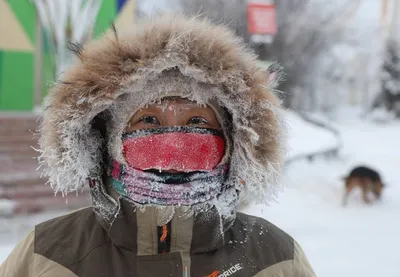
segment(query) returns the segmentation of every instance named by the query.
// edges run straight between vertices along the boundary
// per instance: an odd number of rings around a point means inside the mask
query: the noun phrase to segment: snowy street
[[[398,143],[400,139],[400,122],[378,123],[362,121],[352,112],[343,115],[336,125],[342,134],[344,146],[341,152],[340,160],[326,161],[322,158],[316,160],[312,163],[305,162],[295,162],[289,166],[285,178],[287,188],[281,193],[277,203],[273,203],[270,207],[251,207],[246,210],[248,213],[264,217],[285,230],[299,241],[309,258],[318,276],[327,277],[353,277],[357,276],[370,277],[382,276],[391,277],[400,276],[400,257],[398,253],[400,246],[400,224],[398,220],[400,213],[400,176],[399,172],[400,158],[398,151]],[[359,194],[355,193],[351,196],[347,207],[342,207],[340,203],[343,193],[343,184],[340,178],[347,174],[352,167],[360,164],[369,165],[377,169],[381,174],[387,187],[384,190],[382,202],[376,205],[367,206],[361,202]],[[309,140],[319,144],[311,136]]]
[[[297,161],[288,166],[284,179],[287,188],[280,194],[277,202],[268,207],[251,206],[245,212],[264,217],[280,227],[299,241],[309,258],[318,276],[323,277],[374,277],[378,276],[393,277],[400,276],[400,257],[398,253],[400,246],[400,224],[397,219],[400,214],[400,175],[398,171],[400,156],[397,151],[400,138],[400,122],[392,121],[381,123],[359,119],[353,110],[345,110],[334,124],[341,132],[344,146],[341,150],[339,159],[326,160],[320,157],[311,163],[307,161]],[[340,206],[343,190],[341,178],[347,174],[352,167],[360,164],[369,165],[377,169],[382,175],[387,186],[384,191],[382,203],[367,206],[362,203],[356,192],[350,197],[348,207]],[[289,156],[298,153],[326,147],[335,142],[331,136],[312,126],[307,125],[293,114],[288,114],[290,151]],[[4,260],[18,240],[36,223],[58,214],[40,214],[29,218],[5,219],[0,220],[0,261]]]

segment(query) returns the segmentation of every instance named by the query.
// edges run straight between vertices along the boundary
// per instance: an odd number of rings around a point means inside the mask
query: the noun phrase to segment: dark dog
[[[347,200],[350,193],[355,187],[359,187],[362,192],[362,198],[365,203],[372,203],[368,196],[370,192],[375,196],[375,200],[380,200],[381,196],[384,185],[380,176],[378,172],[370,168],[364,166],[360,166],[354,168],[349,174],[348,176],[344,178],[346,191],[345,192],[342,204],[345,205],[347,204]]]

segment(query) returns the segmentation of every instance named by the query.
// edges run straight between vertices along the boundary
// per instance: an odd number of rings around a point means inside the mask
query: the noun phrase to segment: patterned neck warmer
[[[153,171],[145,171],[139,170],[114,162],[112,167],[109,168],[109,176],[112,186],[118,193],[135,203],[143,205],[148,204],[163,205],[167,206],[172,205],[177,205],[192,206],[200,203],[204,203],[214,199],[225,189],[223,185],[228,168],[228,165],[222,165],[212,170],[206,172],[178,173],[169,173]]]
[[[221,163],[224,153],[224,143],[222,134],[215,130],[187,126],[185,127],[164,127],[145,130],[140,130],[125,134],[123,138],[124,154],[127,164],[123,165],[115,161],[108,167],[107,173],[114,189],[120,194],[135,203],[143,205],[147,204],[171,206],[190,206],[211,201],[216,198],[226,189],[223,185],[227,175],[228,163]]]

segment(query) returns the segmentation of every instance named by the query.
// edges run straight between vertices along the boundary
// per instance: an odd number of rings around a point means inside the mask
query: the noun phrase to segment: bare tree
[[[259,46],[259,51],[261,58],[275,60],[282,64],[287,75],[286,82],[281,84],[280,89],[286,92],[284,102],[288,106],[297,109],[312,108],[316,102],[315,96],[320,92],[313,90],[313,82],[310,81],[319,62],[322,55],[327,52],[330,47],[339,41],[347,20],[357,9],[359,1],[346,1],[342,3],[339,1],[330,2],[315,0],[276,0],[277,8],[278,32],[272,44]]]
[[[236,33],[238,35],[242,37],[247,41],[248,40],[247,25],[247,0],[210,0],[206,1],[202,0],[175,0],[177,4],[185,13],[192,14],[196,14],[203,15],[208,17],[215,22],[220,23],[228,24]]]
[[[262,60],[269,60],[276,61],[283,65],[287,80],[281,84],[280,89],[285,92],[284,103],[288,106],[300,109],[313,104],[316,92],[312,88],[310,77],[322,53],[339,38],[346,21],[355,11],[359,4],[360,0],[348,1],[341,0],[328,2],[319,0],[275,0],[277,8],[278,32],[272,44],[252,44]],[[177,0],[184,12],[203,14],[218,22],[228,23],[235,31],[248,42],[249,36],[247,32],[247,0]]]

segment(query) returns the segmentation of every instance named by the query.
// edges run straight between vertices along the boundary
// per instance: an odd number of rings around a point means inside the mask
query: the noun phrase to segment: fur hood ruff
[[[39,160],[52,188],[65,194],[79,189],[88,184],[88,179],[101,179],[104,172],[104,157],[111,157],[123,163],[121,136],[129,117],[140,108],[161,98],[170,95],[178,95],[206,104],[212,101],[225,108],[231,116],[229,130],[232,140],[231,164],[228,181],[246,196],[264,203],[273,197],[279,186],[278,178],[282,167],[283,147],[284,143],[282,122],[279,117],[279,102],[272,92],[275,82],[271,77],[271,73],[257,68],[255,55],[228,28],[211,24],[208,20],[195,17],[187,17],[173,15],[146,21],[135,25],[130,33],[122,34],[112,33],[81,48],[74,49],[80,60],[64,74],[61,81],[55,85],[46,100],[44,113],[40,128],[40,155]]]

